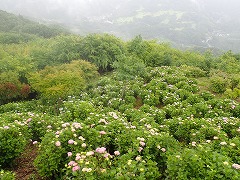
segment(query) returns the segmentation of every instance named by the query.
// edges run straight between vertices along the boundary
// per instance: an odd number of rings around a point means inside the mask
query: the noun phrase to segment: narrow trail
[[[14,169],[13,167],[13,171],[16,175],[16,180],[29,180],[27,179],[41,180],[41,179],[38,175],[36,170],[33,164],[35,157],[36,159],[37,153],[37,145],[29,144],[19,158],[16,159]]]

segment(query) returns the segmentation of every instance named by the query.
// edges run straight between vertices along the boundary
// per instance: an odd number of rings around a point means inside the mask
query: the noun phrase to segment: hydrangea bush
[[[240,106],[238,102],[228,99],[221,99],[216,97],[208,91],[200,91],[195,77],[203,77],[207,75],[201,70],[189,67],[160,67],[148,69],[148,73],[141,77],[136,76],[129,80],[119,80],[116,74],[103,77],[91,88],[77,97],[69,97],[60,104],[58,115],[47,112],[47,105],[33,112],[22,110],[23,104],[18,107],[18,112],[12,115],[16,104],[6,106],[0,109],[4,113],[0,116],[1,122],[0,134],[6,143],[0,146],[5,153],[1,160],[1,164],[10,163],[18,156],[30,139],[39,146],[38,155],[34,163],[39,173],[43,178],[62,179],[201,179],[240,179],[240,173],[240,138]],[[12,143],[7,144],[10,138]]]

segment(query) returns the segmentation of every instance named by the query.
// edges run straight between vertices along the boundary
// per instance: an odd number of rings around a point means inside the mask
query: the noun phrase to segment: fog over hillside
[[[42,21],[61,24],[70,28],[73,32],[81,34],[96,33],[111,33],[126,39],[131,38],[137,35],[141,34],[143,38],[150,39],[157,39],[160,41],[167,41],[179,47],[215,48],[220,49],[227,50],[231,49],[238,52],[240,51],[240,18],[240,1],[236,0],[146,0],[58,0],[0,0],[0,9],[17,14],[19,14]]]

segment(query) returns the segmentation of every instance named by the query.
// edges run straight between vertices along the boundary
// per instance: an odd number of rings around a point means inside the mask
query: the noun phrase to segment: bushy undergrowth
[[[15,174],[9,171],[0,170],[0,179],[3,180],[15,180]]]
[[[149,68],[144,76],[136,76],[128,80],[122,79],[117,72],[111,76],[102,77],[93,87],[84,92],[78,97],[71,97],[61,102],[58,110],[59,114],[50,113],[46,104],[41,107],[40,101],[35,104],[38,109],[28,112],[31,108],[23,103],[6,105],[1,107],[1,123],[0,134],[2,138],[0,147],[7,153],[0,157],[1,165],[12,163],[15,157],[19,155],[30,138],[34,142],[38,141],[39,150],[38,155],[34,163],[40,175],[45,178],[60,179],[236,179],[240,179],[240,156],[239,152],[240,142],[240,105],[235,101],[228,99],[221,99],[206,91],[200,91],[195,77],[201,77],[205,75],[201,70],[192,68],[182,67],[159,67],[157,68]]]

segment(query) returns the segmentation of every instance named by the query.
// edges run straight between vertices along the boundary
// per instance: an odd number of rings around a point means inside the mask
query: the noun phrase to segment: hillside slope
[[[53,37],[60,34],[64,32],[64,30],[59,27],[52,27],[41,24],[27,19],[20,15],[19,16],[5,12],[5,11],[0,10],[0,22],[1,20],[0,27],[0,32],[3,33],[10,33],[27,34],[36,35],[36,36],[48,38]]]

